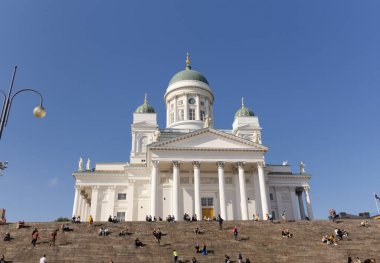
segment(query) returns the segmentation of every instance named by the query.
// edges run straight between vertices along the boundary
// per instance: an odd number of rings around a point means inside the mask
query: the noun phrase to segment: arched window
[[[147,137],[145,136],[143,136],[140,140],[140,146],[139,151],[142,152],[146,152],[146,148],[148,141]]]
[[[184,119],[184,110],[183,109],[179,109],[178,112],[178,121],[183,121]]]

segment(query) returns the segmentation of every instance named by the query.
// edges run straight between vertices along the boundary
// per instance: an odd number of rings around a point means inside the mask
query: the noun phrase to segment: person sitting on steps
[[[201,252],[202,255],[207,255],[208,253],[208,249],[206,244],[204,244],[202,249]]]
[[[284,229],[286,230],[282,230],[282,237],[288,238],[292,238],[293,236],[289,231],[289,229]]]
[[[101,227],[99,231],[99,236],[107,236],[109,232],[108,229],[107,229],[103,227]]]
[[[63,232],[67,232],[71,231],[71,230],[68,224],[62,224],[61,227],[62,232],[65,233]]]
[[[10,233],[8,232],[6,232],[4,237],[4,241],[10,241],[11,239]]]
[[[15,228],[19,229],[24,227],[25,226],[25,222],[23,221],[18,221],[17,227]]]
[[[369,225],[368,221],[361,221],[360,225],[363,227],[370,227],[370,223]]]
[[[200,253],[200,248],[199,244],[196,244],[195,248],[195,252],[198,253]]]
[[[127,236],[128,234],[128,229],[126,228],[124,229],[119,232],[119,236]]]
[[[143,247],[143,243],[137,238],[135,240],[135,246],[136,248]]]

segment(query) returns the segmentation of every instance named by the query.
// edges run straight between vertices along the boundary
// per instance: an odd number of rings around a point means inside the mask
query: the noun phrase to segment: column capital
[[[159,163],[159,161],[157,160],[152,160],[152,164],[156,169],[158,167]]]
[[[303,188],[305,192],[306,195],[309,191],[310,189],[310,187],[308,186],[303,186]]]
[[[219,169],[220,168],[224,168],[225,166],[225,162],[223,161],[217,161],[216,163]]]
[[[74,186],[75,190],[81,190],[82,186],[78,185],[76,185]]]
[[[116,188],[116,186],[115,185],[112,185],[108,186],[108,189],[113,190],[117,189]]]
[[[180,161],[173,161],[172,163],[174,167],[175,167],[179,168],[180,166]]]
[[[130,184],[134,184],[135,183],[135,179],[128,179],[128,183]]]
[[[95,185],[91,186],[92,190],[96,190],[95,191],[99,190],[99,186],[98,185]]]
[[[237,168],[244,168],[245,164],[245,162],[240,161],[235,164],[239,167]]]
[[[265,165],[263,161],[259,161],[261,162],[257,162],[257,166],[263,168],[265,167]]]
[[[196,168],[200,168],[201,162],[197,161],[193,161],[192,163],[195,169]]]

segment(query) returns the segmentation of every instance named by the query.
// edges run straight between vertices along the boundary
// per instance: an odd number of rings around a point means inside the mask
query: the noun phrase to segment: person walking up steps
[[[238,234],[238,230],[236,226],[234,226],[232,232],[233,232],[234,240],[237,241]]]
[[[174,263],[178,263],[178,253],[174,248],[173,253],[173,261]]]

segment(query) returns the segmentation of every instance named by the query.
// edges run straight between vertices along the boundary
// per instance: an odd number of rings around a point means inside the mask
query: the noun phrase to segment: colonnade
[[[310,196],[309,191],[310,187],[309,186],[305,186],[302,188],[298,188],[296,191],[296,193],[298,197],[299,208],[300,210],[300,215],[301,219],[306,219],[306,217],[303,201],[302,195],[304,191],[305,194],[306,206],[307,211],[307,215],[310,220],[313,220],[314,218],[312,209]]]
[[[83,186],[76,185],[75,190],[74,203],[72,215],[80,216],[82,221],[86,221],[91,214],[94,220],[100,220],[97,218],[98,210],[98,206],[99,186],[97,185],[88,186],[91,190],[91,194],[87,192]],[[116,186],[107,186],[109,193],[109,201],[106,208],[107,210],[107,215],[114,215],[115,198],[116,192]]]
[[[242,220],[249,220],[248,213],[247,193],[245,177],[245,162],[237,162],[236,165],[238,169],[239,192],[240,196],[241,214]],[[174,215],[176,219],[180,218],[179,211],[179,193],[180,171],[180,161],[173,161],[172,164],[173,169],[172,176],[172,215]],[[197,161],[192,162],[194,179],[194,210],[198,219],[202,219],[201,199],[200,192],[201,185],[200,184],[200,169],[201,163]],[[227,220],[225,193],[225,181],[224,170],[226,162],[221,161],[216,162],[218,177],[219,191],[220,213],[222,218]],[[262,214],[266,215],[269,211],[267,190],[264,173],[264,168],[262,163],[258,162],[257,164],[259,187],[261,202]],[[159,163],[158,161],[152,161],[151,178],[151,213],[152,217],[157,217],[157,182]]]

